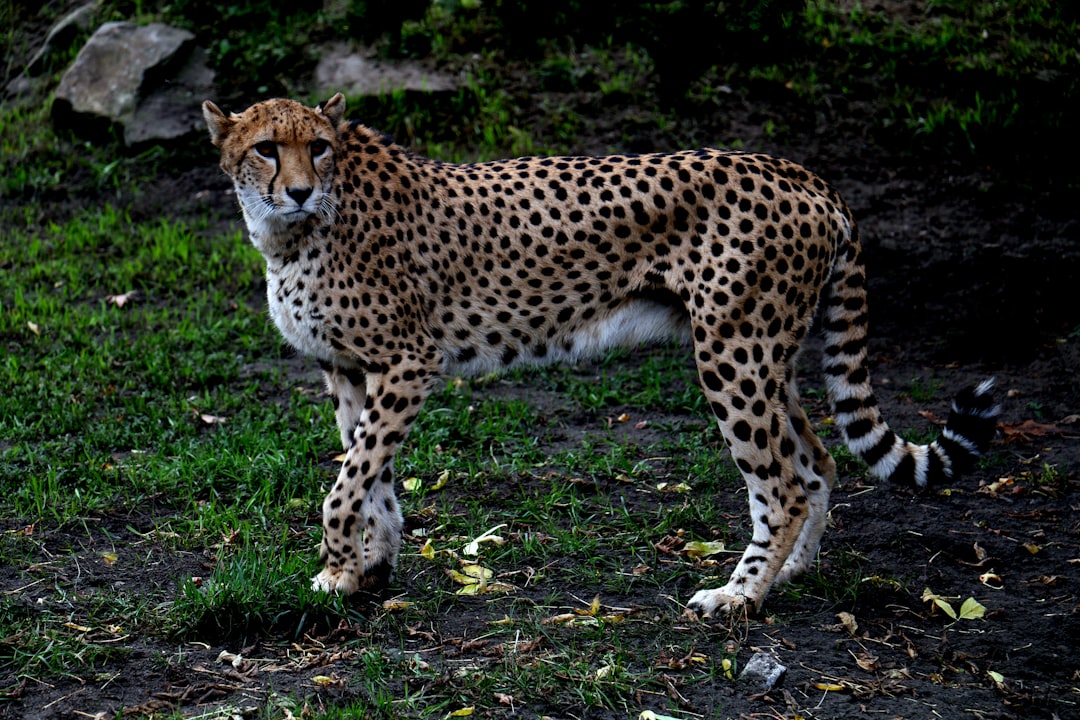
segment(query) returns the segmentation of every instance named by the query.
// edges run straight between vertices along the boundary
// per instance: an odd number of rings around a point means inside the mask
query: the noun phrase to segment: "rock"
[[[71,127],[81,134],[91,135],[112,124],[123,127],[125,140],[128,146],[148,141],[172,139],[198,130],[202,122],[198,107],[200,100],[209,93],[214,74],[206,65],[205,53],[193,49],[194,34],[160,23],[139,26],[124,21],[103,24],[80,51],[74,63],[61,80],[52,107],[54,122]]]
[[[99,8],[100,0],[94,0],[78,7],[59,20],[49,31],[42,45],[29,62],[26,69],[27,74],[34,76],[39,75],[44,69],[46,58],[53,53],[68,48],[71,44],[79,30],[88,30]]]
[[[419,63],[407,61],[383,61],[371,58],[342,46],[331,46],[324,53],[315,71],[314,83],[317,90],[327,97],[339,91],[351,96],[372,96],[388,94],[401,90],[433,94],[455,92],[462,84],[456,76],[432,70]]]
[[[777,685],[787,670],[786,666],[779,663],[771,654],[759,652],[753,655],[747,663],[738,678],[740,682],[754,686],[757,692],[767,692]]]

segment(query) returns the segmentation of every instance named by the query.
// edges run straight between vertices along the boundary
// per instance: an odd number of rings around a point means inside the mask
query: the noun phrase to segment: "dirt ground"
[[[771,653],[788,668],[781,685],[766,693],[735,683],[673,685],[687,717],[776,718],[1057,718],[1080,717],[1080,326],[1080,214],[1071,191],[1021,185],[999,168],[896,147],[867,131],[873,120],[854,107],[808,116],[806,107],[751,90],[736,93],[723,116],[697,122],[692,135],[713,137],[713,145],[738,137],[749,147],[795,158],[831,181],[849,202],[863,232],[870,282],[872,374],[884,415],[895,428],[925,428],[947,412],[947,399],[965,385],[993,376],[1004,408],[1000,432],[985,464],[948,494],[916,494],[904,489],[845,482],[833,496],[832,525],[824,539],[822,573],[828,576],[837,557],[850,567],[852,555],[865,576],[855,602],[843,605],[856,624],[846,625],[835,604],[773,592],[763,616],[712,626],[687,626],[687,645],[715,648],[737,640],[743,665],[756,648]],[[270,693],[310,692],[312,675],[347,674],[349,658],[334,656],[334,643],[363,635],[364,627],[345,624],[296,649],[271,644],[248,648],[187,646],[180,664],[156,665],[149,659],[176,649],[145,639],[133,646],[109,684],[68,678],[24,685],[15,701],[0,703],[0,717],[91,718],[99,710],[139,715],[183,706],[189,713],[216,701],[258,706]],[[224,222],[238,222],[218,169],[209,161],[164,177],[141,195],[131,215],[212,213]],[[483,624],[465,602],[432,619],[417,648],[430,648],[447,668],[488,660],[484,647],[465,643]],[[151,568],[111,569],[108,582],[123,581],[131,592],[206,573],[202,556],[173,553]],[[984,621],[950,623],[891,580],[956,598],[978,597],[987,610]],[[566,442],[595,431],[596,417],[566,412],[566,400],[528,387],[508,388],[560,417],[560,437]],[[143,517],[102,518],[92,533],[121,544],[154,525],[153,508]],[[505,709],[498,717],[617,718],[621,713],[531,705]],[[679,609],[661,597],[643,595],[605,598],[605,602],[643,612],[677,615]],[[260,672],[258,664],[226,666],[217,659],[222,649],[291,662],[283,672]],[[575,149],[586,152],[607,147],[627,117],[616,111]],[[714,499],[745,525],[745,498],[741,495]],[[931,399],[916,402],[905,394],[915,378],[936,388]],[[16,590],[22,582],[13,568],[0,568],[0,591]],[[632,150],[651,150],[675,133],[637,137]],[[769,118],[787,129],[776,143],[760,129]],[[803,387],[819,387],[810,350]],[[64,547],[66,539],[45,530],[43,548]],[[693,590],[690,580],[666,592],[685,601]],[[93,562],[82,565],[80,583],[95,583]],[[820,403],[809,408],[817,421],[828,413]],[[402,591],[422,593],[405,578]],[[622,643],[646,642],[630,635]]]

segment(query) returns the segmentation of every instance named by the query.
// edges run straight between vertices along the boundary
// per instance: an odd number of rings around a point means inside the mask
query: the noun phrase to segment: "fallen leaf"
[[[1041,547],[1033,543],[1023,543],[1022,546],[1023,548],[1033,555],[1038,553],[1041,551]]]
[[[479,551],[479,544],[486,542],[492,542],[498,545],[504,544],[505,540],[500,536],[493,534],[498,530],[506,526],[506,523],[502,523],[486,531],[479,536],[468,543],[463,549],[463,553],[467,555],[474,556],[478,555]]]
[[[118,559],[118,555],[114,552],[105,552],[101,555],[106,566],[110,566],[114,564]]]
[[[137,295],[137,291],[131,291],[118,295],[110,295],[106,296],[105,300],[107,303],[111,303],[115,305],[119,308],[123,308],[129,301],[134,300]]]
[[[412,606],[413,602],[396,599],[391,599],[383,602],[382,605],[383,609],[391,612],[398,610],[405,609]]]
[[[446,718],[455,717],[464,717],[471,716],[474,712],[474,706],[466,707],[451,712],[447,714]]]
[[[987,609],[972,597],[970,597],[962,604],[958,615],[958,619],[974,619],[983,618]]]
[[[450,476],[450,470],[444,470],[438,477],[435,484],[432,486],[431,491],[436,491],[440,490],[445,487],[449,480]]]
[[[1029,441],[1037,438],[1049,436],[1058,436],[1062,434],[1062,430],[1056,425],[1038,422],[1033,420],[1026,420],[1017,424],[1001,424],[1000,426],[1005,442],[1018,441]]]
[[[412,492],[419,490],[422,485],[422,480],[417,477],[410,477],[402,481],[402,486],[405,491]]]
[[[435,552],[432,543],[429,538],[422,547],[420,551],[421,556],[428,560],[433,560],[435,556]]]
[[[209,414],[200,414],[200,418],[202,422],[208,425],[219,424],[226,422],[226,418]]]
[[[512,711],[515,698],[511,695],[499,692],[494,692],[494,696],[498,703],[502,705],[506,705],[510,706]]]
[[[993,572],[988,572],[980,575],[979,578],[981,583],[986,586],[996,590],[1000,590],[1003,589],[1003,582],[1000,576]]]
[[[683,548],[683,552],[692,559],[703,558],[726,551],[725,546],[723,542],[717,541],[691,541],[684,544]]]
[[[812,685],[818,690],[836,692],[842,691],[846,688],[844,685],[836,683],[820,682],[816,682]]]
[[[878,669],[879,663],[878,657],[871,655],[868,653],[859,653],[855,655],[856,662],[859,667],[864,670],[870,672],[876,671]]]
[[[31,322],[27,322],[27,326],[30,331],[36,336],[40,336],[41,332],[40,333],[40,328],[37,323]]]
[[[953,620],[957,619],[956,612],[947,599],[932,592],[929,588],[925,588],[921,598],[925,602],[930,602],[941,610]]]
[[[690,485],[684,482],[676,483],[672,483],[662,482],[657,485],[657,490],[663,493],[678,493],[678,494],[690,492],[692,488]]]
[[[840,622],[849,635],[854,636],[858,630],[858,626],[856,621],[854,615],[848,612],[839,612],[836,617],[840,620]]]

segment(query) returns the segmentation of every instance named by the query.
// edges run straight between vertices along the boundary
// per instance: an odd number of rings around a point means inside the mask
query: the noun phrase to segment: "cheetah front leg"
[[[354,432],[359,424],[365,403],[366,387],[366,379],[362,369],[344,364],[320,361],[327,389],[332,396],[336,420],[341,437],[343,448],[347,451],[353,443]]]
[[[364,403],[338,478],[323,504],[323,537],[320,554],[325,567],[313,580],[314,589],[349,594],[362,588],[374,590],[385,586],[391,578],[400,548],[403,522],[393,487],[393,460],[397,449],[406,436],[429,392],[435,372],[416,363],[407,366],[403,363],[382,374],[367,374]]]

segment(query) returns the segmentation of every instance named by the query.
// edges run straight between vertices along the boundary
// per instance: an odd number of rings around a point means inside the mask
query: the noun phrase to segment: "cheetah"
[[[345,594],[388,584],[400,549],[403,521],[394,492],[393,458],[439,379],[447,374],[476,375],[521,365],[572,362],[613,349],[678,338],[692,351],[702,391],[746,483],[753,531],[749,544],[724,587],[696,591],[687,606],[705,617],[735,610],[756,611],[773,585],[789,580],[812,565],[822,536],[837,468],[801,407],[795,382],[794,359],[819,307],[824,340],[823,365],[829,401],[846,443],[875,477],[922,488],[967,472],[992,439],[998,414],[989,380],[958,395],[941,437],[927,445],[910,444],[893,432],[879,413],[867,368],[867,292],[860,240],[852,215],[835,190],[799,164],[762,154],[705,149],[661,154],[529,158],[455,165],[417,156],[361,123],[345,120],[346,100],[339,93],[315,108],[287,99],[269,99],[229,116],[208,100],[202,109],[223,170],[232,180],[252,243],[265,258],[269,314],[286,341],[321,364],[346,453],[339,475],[322,504],[321,569],[312,586]]]

